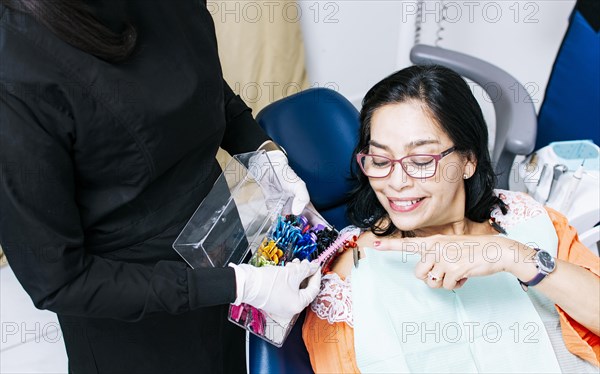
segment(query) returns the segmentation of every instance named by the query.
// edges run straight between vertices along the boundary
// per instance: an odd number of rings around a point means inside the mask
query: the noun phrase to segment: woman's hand
[[[434,235],[427,237],[403,238],[381,238],[373,242],[373,247],[379,250],[396,250],[421,254],[421,259],[415,269],[416,277],[423,280],[427,285],[433,288],[444,288],[450,290],[458,289],[471,277],[491,275],[503,271],[513,272],[517,265],[529,262],[535,253],[533,249],[507,238],[496,236]],[[528,267],[532,278],[537,273],[535,266],[532,262]]]
[[[435,235],[427,237],[405,238],[373,238],[372,247],[381,250],[396,250],[421,254],[421,260],[415,268],[416,276],[432,288],[459,289],[470,277],[491,275],[501,271],[509,272],[519,279],[529,281],[539,272],[534,261],[535,249],[501,236],[478,235],[474,236]],[[600,322],[598,318],[600,307],[600,282],[597,276],[588,270],[568,262],[557,259],[556,269],[534,288],[549,298],[572,318],[587,328],[594,334],[600,336]]]

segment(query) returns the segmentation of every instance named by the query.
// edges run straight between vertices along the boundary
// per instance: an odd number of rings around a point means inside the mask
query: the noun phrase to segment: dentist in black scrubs
[[[219,145],[233,154],[264,148],[279,153],[251,116],[250,110],[223,80],[212,19],[202,0],[0,0],[0,242],[16,275],[38,308],[51,310],[58,314],[69,359],[70,373],[240,373],[245,371],[244,330],[226,321],[229,302],[247,302],[279,315],[293,314],[304,308],[318,292],[319,276],[312,277],[308,287],[300,290],[300,281],[317,271],[312,264],[299,263],[273,269],[244,266],[192,270],[170,246],[221,172],[215,158]],[[284,187],[296,194],[296,207],[309,201],[302,181],[286,181]]]

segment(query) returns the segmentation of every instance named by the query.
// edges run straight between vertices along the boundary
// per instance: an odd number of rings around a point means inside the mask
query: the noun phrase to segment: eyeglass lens
[[[403,158],[401,162],[400,162],[405,172],[410,176],[416,178],[427,178],[433,176],[436,171],[436,162],[434,157],[427,155],[416,155]],[[382,156],[362,155],[360,160],[362,168],[366,175],[369,177],[379,178],[388,176],[392,170],[393,162],[392,160]]]

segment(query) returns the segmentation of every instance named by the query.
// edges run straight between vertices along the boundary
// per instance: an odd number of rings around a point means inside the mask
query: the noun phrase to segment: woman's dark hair
[[[488,138],[487,127],[480,108],[465,81],[455,72],[445,67],[434,65],[416,65],[399,71],[382,80],[369,90],[363,100],[360,115],[361,125],[358,144],[354,151],[353,156],[362,151],[369,145],[370,140],[371,120],[375,112],[383,106],[411,101],[418,102],[450,138],[458,152],[477,161],[476,170],[472,177],[464,181],[466,193],[466,217],[475,222],[482,222],[490,218],[490,213],[495,206],[499,206],[505,214],[506,207],[493,191],[496,181],[488,150]],[[380,203],[370,185],[367,176],[353,168],[353,177],[358,178],[358,184],[351,194],[348,206],[348,216],[353,224],[362,228],[368,228],[377,235],[390,235],[397,231],[386,211]],[[405,237],[412,233],[403,233]]]
[[[83,0],[0,0],[0,3],[14,10],[30,14],[65,42],[85,52],[109,62],[121,62],[131,55],[136,45],[137,34],[135,29],[130,23],[120,32],[115,32],[95,17],[88,3]]]

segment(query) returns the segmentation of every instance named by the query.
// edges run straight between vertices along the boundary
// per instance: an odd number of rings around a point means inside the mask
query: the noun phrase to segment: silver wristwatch
[[[537,275],[527,282],[524,282],[519,279],[519,282],[524,291],[527,291],[529,286],[534,286],[541,282],[546,276],[554,271],[556,267],[556,262],[553,256],[548,252],[542,249],[534,248],[537,251],[533,258],[539,271]]]

